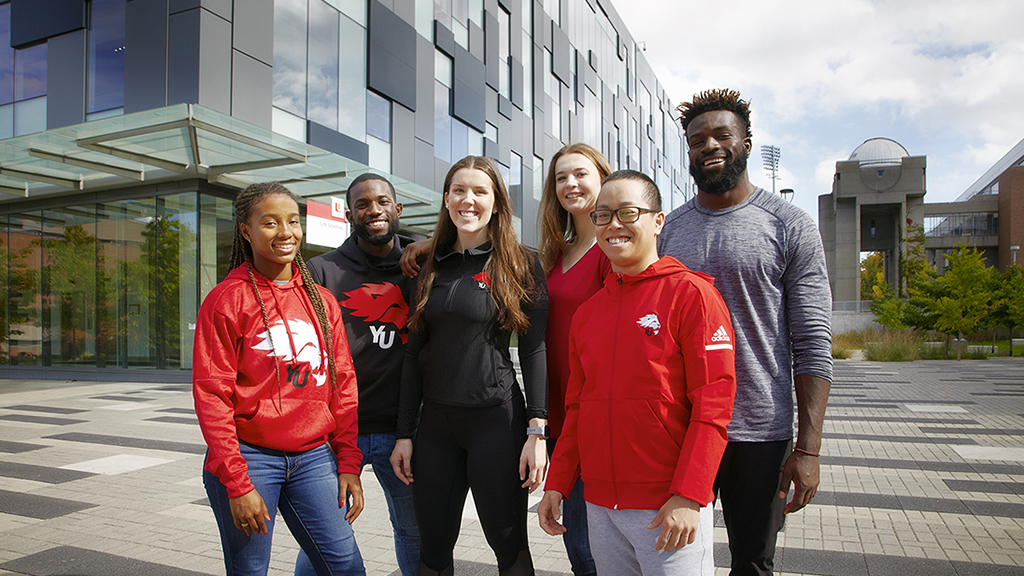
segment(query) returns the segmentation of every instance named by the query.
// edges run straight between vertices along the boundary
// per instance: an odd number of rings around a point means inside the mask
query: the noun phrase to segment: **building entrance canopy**
[[[97,191],[128,186],[140,182],[161,182],[199,178],[239,190],[255,182],[280,181],[301,198],[327,200],[331,196],[342,196],[353,178],[365,172],[379,172],[350,159],[195,104],[178,104],[158,109],[103,119],[4,140],[0,144],[0,203],[17,199],[38,198],[78,191]],[[402,222],[405,227],[424,234],[432,232],[441,200],[441,193],[382,172],[392,182],[404,207]]]

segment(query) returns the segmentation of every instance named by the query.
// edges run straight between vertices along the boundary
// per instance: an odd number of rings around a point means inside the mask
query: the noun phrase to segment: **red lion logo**
[[[491,279],[490,275],[486,272],[481,272],[471,277],[477,281],[481,289],[491,289]]]
[[[408,335],[406,328],[409,313],[409,309],[401,290],[397,285],[389,282],[378,284],[365,284],[361,287],[346,293],[347,299],[338,303],[342,306],[351,311],[353,316],[361,318],[366,322],[386,322],[394,324],[400,333],[403,344],[407,343]]]

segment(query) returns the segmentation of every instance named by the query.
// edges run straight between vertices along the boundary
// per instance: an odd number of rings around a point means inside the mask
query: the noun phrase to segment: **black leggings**
[[[420,532],[421,562],[433,571],[443,571],[453,564],[453,551],[457,541],[467,492],[471,487],[478,516],[487,541],[496,555],[499,571],[507,571],[529,560],[526,517],[528,493],[519,477],[518,464],[526,436],[525,404],[520,394],[500,406],[486,408],[468,408],[424,403],[413,452],[412,469],[415,480],[412,485],[415,510]]]

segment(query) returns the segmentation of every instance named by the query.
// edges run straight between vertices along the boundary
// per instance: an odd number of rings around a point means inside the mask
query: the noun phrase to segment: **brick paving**
[[[778,575],[905,576],[911,574],[1024,575],[1024,358],[980,361],[925,361],[897,364],[838,361],[822,456],[822,484],[814,504],[789,518],[779,540]],[[190,388],[182,384],[0,381],[0,574],[105,576],[113,574],[224,574],[219,541],[200,478],[204,447],[192,409]],[[354,526],[369,575],[397,574],[392,537],[382,493],[369,469],[363,475],[367,507]],[[497,574],[493,558],[469,505],[457,549],[456,574]],[[543,534],[532,517],[530,533],[531,549],[539,575],[567,574],[571,571],[560,540]],[[276,533],[270,575],[291,574],[297,547],[285,528]],[[716,521],[716,576],[727,575],[728,554],[724,527]]]

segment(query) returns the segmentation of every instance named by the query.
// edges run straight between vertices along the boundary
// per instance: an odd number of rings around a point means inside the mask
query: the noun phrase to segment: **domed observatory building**
[[[926,156],[911,156],[901,144],[889,138],[872,138],[857,147],[847,161],[837,161],[831,194],[819,195],[819,228],[823,241],[836,311],[857,311],[860,305],[860,259],[863,252],[879,252],[883,254],[885,280],[894,285],[898,283],[898,256],[907,235],[907,227],[913,224],[921,225],[924,217],[924,196],[926,192]]]

